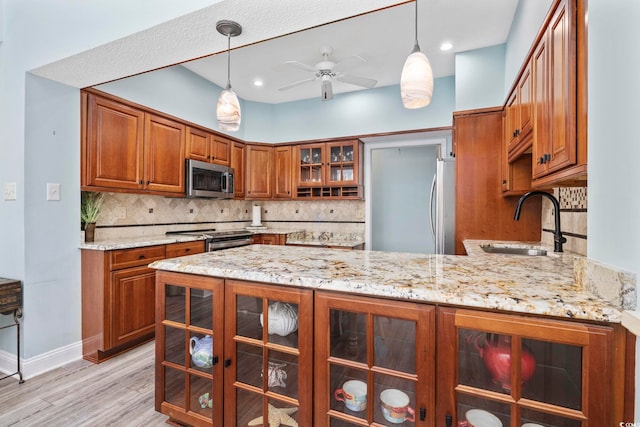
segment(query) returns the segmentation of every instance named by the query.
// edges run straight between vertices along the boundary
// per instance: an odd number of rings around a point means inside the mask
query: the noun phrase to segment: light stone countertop
[[[305,247],[255,245],[158,261],[151,264],[152,268],[170,271],[324,290],[328,290],[422,302],[443,304],[616,323],[620,322],[622,309],[588,291],[574,281],[573,264],[576,254],[553,254],[551,248],[550,256],[540,257],[494,254],[486,254],[478,247],[483,241],[469,241],[468,256],[415,254],[372,251],[350,251],[318,248],[311,251]]]
[[[250,228],[245,230],[255,234],[284,234],[288,235],[287,244],[294,244],[316,246],[354,247],[365,242],[363,239],[349,235],[337,235],[337,233],[307,233],[303,230],[297,229],[292,229]],[[199,240],[205,240],[200,236],[191,236],[173,234],[169,235],[158,235],[131,237],[117,239],[101,240],[93,242],[80,243],[80,249],[97,250],[102,250],[100,251],[134,248]]]
[[[205,239],[200,236],[168,235],[155,235],[153,236],[143,236],[123,238],[119,239],[101,240],[93,242],[80,243],[80,249],[97,250],[102,251],[134,248],[151,246],[175,243],[195,241]]]

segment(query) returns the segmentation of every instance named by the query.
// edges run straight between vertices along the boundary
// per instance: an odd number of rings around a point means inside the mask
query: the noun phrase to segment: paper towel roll
[[[260,226],[261,224],[261,207],[259,206],[253,206],[252,217],[253,220],[251,225],[254,226]]]

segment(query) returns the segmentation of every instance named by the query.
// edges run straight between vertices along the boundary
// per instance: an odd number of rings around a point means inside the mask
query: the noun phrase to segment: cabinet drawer
[[[198,240],[200,241],[185,242],[169,244],[166,247],[166,258],[171,258],[200,253],[204,252],[204,240]]]
[[[165,257],[165,245],[159,245],[157,246],[146,247],[118,250],[112,251],[111,268],[113,270],[137,266],[146,265],[154,261],[164,259]]]

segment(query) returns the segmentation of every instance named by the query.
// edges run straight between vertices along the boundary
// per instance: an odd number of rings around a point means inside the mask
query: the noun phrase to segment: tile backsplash
[[[243,228],[251,225],[253,205],[260,205],[262,224],[269,229],[303,230],[312,232],[355,233],[364,235],[364,220],[365,202],[360,200],[324,201],[291,200],[285,201],[254,201],[172,198],[160,196],[122,193],[106,193],[104,205],[97,223],[96,240],[113,239],[134,236],[149,236],[163,234],[167,231],[212,228],[221,230]]]
[[[585,256],[587,255],[587,187],[569,187],[565,188],[554,188],[554,196],[559,200],[561,212],[561,229],[567,240],[564,246],[565,251],[570,251]],[[543,198],[542,213],[542,229],[541,238],[542,242],[552,246],[555,227],[555,222],[553,205],[547,198]]]

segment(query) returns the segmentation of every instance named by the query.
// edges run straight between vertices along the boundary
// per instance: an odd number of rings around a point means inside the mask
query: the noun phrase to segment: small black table
[[[14,323],[0,327],[0,330],[12,327],[17,327],[17,371],[15,372],[0,378],[0,380],[8,378],[17,374],[19,377],[19,384],[24,383],[24,381],[21,370],[20,355],[20,324],[18,319],[22,317],[22,282],[18,280],[0,278],[0,314],[5,315],[13,315]]]

